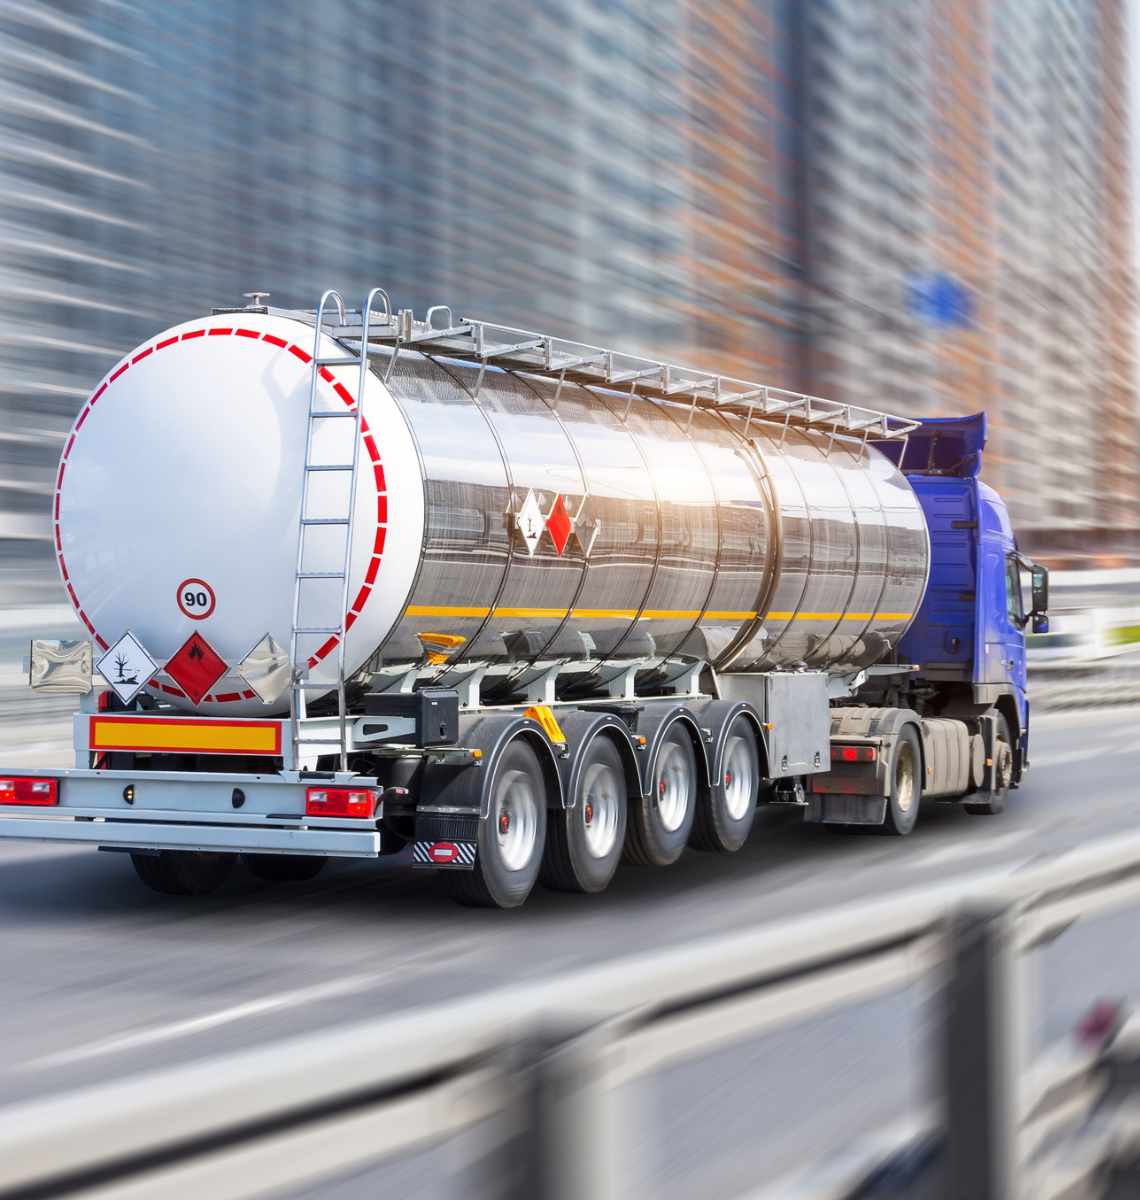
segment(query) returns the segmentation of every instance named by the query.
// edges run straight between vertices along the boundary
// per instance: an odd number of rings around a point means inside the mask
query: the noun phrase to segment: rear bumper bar
[[[381,844],[380,834],[373,828],[357,831],[228,824],[216,825],[185,821],[154,820],[144,819],[161,814],[139,814],[142,819],[110,820],[89,818],[43,817],[41,808],[35,816],[0,816],[0,838],[83,844],[92,846],[136,849],[298,854],[344,857],[378,857]]]

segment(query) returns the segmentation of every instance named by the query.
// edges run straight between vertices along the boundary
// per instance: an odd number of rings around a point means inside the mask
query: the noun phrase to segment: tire
[[[471,871],[452,870],[443,873],[453,898],[463,904],[476,907],[514,908],[523,904],[535,884],[543,857],[547,820],[547,789],[544,775],[535,752],[524,739],[516,737],[507,746],[493,768],[489,816],[479,824],[476,864]]]
[[[275,883],[304,882],[315,878],[324,868],[328,861],[325,856],[256,854],[244,854],[242,859],[250,873],[260,880]]]
[[[698,806],[690,844],[699,849],[727,853],[739,850],[748,838],[755,818],[760,782],[760,759],[756,736],[751,722],[742,714],[734,718],[726,734],[720,760],[720,776]]]
[[[922,789],[922,761],[918,734],[913,725],[905,725],[900,732],[895,747],[892,764],[890,793],[887,799],[886,814],[881,830],[888,835],[905,836],[912,832],[918,818]]]
[[[209,894],[221,886],[229,876],[236,861],[237,855],[196,851],[161,851],[156,854],[131,853],[132,864],[140,880],[152,890],[163,895],[180,896]]]
[[[996,724],[996,744],[999,760],[997,764],[997,787],[990,793],[975,793],[975,796],[985,795],[986,799],[975,799],[964,802],[965,811],[971,815],[988,816],[1000,815],[1005,810],[1013,773],[1013,744],[1007,720],[1001,710],[995,710]]]
[[[676,720],[661,737],[654,761],[649,795],[634,798],[628,825],[624,857],[633,864],[664,866],[674,863],[684,850],[692,830],[697,806],[698,775],[695,753],[685,725]]]
[[[620,752],[611,738],[602,734],[595,737],[584,750],[571,807],[552,810],[549,817],[546,845],[540,876],[545,886],[562,891],[588,893],[601,892],[610,882],[620,861],[625,840],[628,816],[628,786]]]

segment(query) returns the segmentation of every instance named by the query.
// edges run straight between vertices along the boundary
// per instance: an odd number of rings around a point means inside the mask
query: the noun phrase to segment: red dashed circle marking
[[[68,595],[79,617],[101,649],[108,650],[109,644],[98,632],[84,610],[70,578],[62,548],[60,517],[61,492],[67,464],[78,434],[92,409],[112,384],[132,366],[161,350],[206,336],[235,336],[258,341],[292,355],[307,367],[313,357],[302,348],[275,335],[244,328],[214,327],[195,330],[163,339],[125,359],[94,391],[79,414],[60,460],[54,492],[53,520],[56,557]],[[372,553],[363,584],[345,616],[344,628],[349,630],[362,611],[372,591],[385,546],[387,523],[387,499],[385,473],[373,433],[362,416],[361,439],[372,466],[377,496],[377,525]],[[350,409],[356,405],[352,393],[323,366],[318,373]],[[313,668],[336,647],[341,638],[333,634],[308,659],[308,667]],[[205,702],[230,702],[245,699],[256,699],[256,692],[248,690],[205,696]],[[176,697],[187,698],[181,689],[164,683],[152,683],[148,687]]]

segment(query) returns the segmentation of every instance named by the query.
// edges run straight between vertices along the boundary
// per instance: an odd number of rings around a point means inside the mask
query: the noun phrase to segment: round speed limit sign
[[[183,614],[193,620],[203,620],[213,613],[216,603],[215,593],[207,582],[198,578],[188,578],[179,584],[177,592],[178,607]]]

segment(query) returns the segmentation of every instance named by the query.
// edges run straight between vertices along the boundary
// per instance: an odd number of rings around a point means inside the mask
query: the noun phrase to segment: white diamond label
[[[528,554],[533,556],[546,524],[541,509],[533,491],[528,492],[515,517],[516,525],[527,547]]]
[[[122,703],[128,704],[158,671],[158,665],[138,640],[128,631],[108,649],[96,664],[97,669]]]

